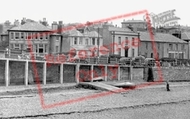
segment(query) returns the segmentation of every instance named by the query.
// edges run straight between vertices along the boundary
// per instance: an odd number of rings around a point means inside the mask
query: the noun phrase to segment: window
[[[169,50],[170,50],[174,49],[172,48],[172,44],[169,44]]]
[[[88,45],[88,39],[86,39],[85,42],[86,45]]]
[[[43,34],[42,33],[38,34],[40,35],[40,40],[43,40]]]
[[[151,53],[151,58],[153,58],[153,53]]]
[[[125,37],[125,46],[127,46],[129,42],[128,41],[128,37]]]
[[[120,57],[121,55],[121,48],[118,48],[118,53]]]
[[[174,58],[174,53],[169,53],[169,58]]]
[[[14,34],[15,33],[11,32],[11,39],[14,39]]]
[[[18,44],[14,44],[14,49],[20,49],[20,45]]]
[[[132,57],[136,56],[135,55],[135,52],[133,48],[132,50]]]
[[[33,33],[27,33],[27,39],[30,38],[30,39],[34,39],[33,35],[31,34]],[[36,35],[35,33],[34,36]]]
[[[184,59],[184,53],[179,53],[179,59]]]
[[[59,46],[56,46],[56,53],[60,52],[59,51]]]
[[[80,38],[79,40],[79,44],[83,44],[82,40],[84,39]]]
[[[47,49],[48,45],[46,43],[45,45],[45,52],[47,52]]]
[[[157,43],[157,46],[159,50],[160,48],[160,43]]]
[[[15,39],[19,39],[19,33],[17,31],[15,34]]]
[[[92,45],[95,45],[95,38],[92,38]]]
[[[59,41],[59,36],[56,36],[56,41]]]
[[[118,37],[118,45],[122,44],[121,43],[121,37]]]
[[[39,38],[39,34],[37,33],[35,35],[37,40]]]
[[[182,43],[181,50],[184,50],[185,49],[185,45],[183,44]]]
[[[48,39],[49,38],[49,34],[47,32],[45,35],[45,39]]]
[[[43,53],[44,51],[43,44],[39,44],[38,47],[39,49],[39,53]]]
[[[21,32],[21,39],[24,39],[24,34],[25,33]]]
[[[148,49],[148,43],[146,41],[146,49]]]
[[[78,40],[76,36],[74,39],[74,45],[77,45],[77,40]]]
[[[178,50],[178,44],[176,44],[176,50]]]

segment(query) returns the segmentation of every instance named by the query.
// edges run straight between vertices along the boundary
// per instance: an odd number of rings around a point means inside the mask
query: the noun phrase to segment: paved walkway
[[[38,91],[39,87],[36,86],[38,85],[29,85],[27,86],[7,86],[9,87],[4,86],[0,86],[0,93],[9,92],[23,91],[28,90]],[[62,84],[48,84],[44,85],[42,84],[40,85],[40,89],[43,89],[41,90],[45,89],[49,89],[62,88],[64,89],[65,87],[65,89],[76,86],[76,83],[66,83]]]
[[[0,86],[0,94],[4,93],[17,92],[27,91],[38,92],[39,87],[36,86],[38,85],[29,85],[27,86],[7,86],[9,87],[4,86]],[[41,84],[40,87],[41,90],[52,89],[66,89],[73,88],[78,84],[74,83],[65,83],[63,84],[47,84],[45,85]],[[149,85],[149,82],[138,82],[130,81],[133,82],[138,86],[136,87],[141,86],[143,87],[139,87],[142,88],[156,88],[165,87],[165,82],[161,82],[157,84],[155,84]],[[172,87],[173,86],[184,86],[189,85],[190,87],[190,82],[170,82],[170,86]],[[103,83],[109,84],[120,83],[125,81],[108,81]],[[144,86],[142,86],[143,84]]]

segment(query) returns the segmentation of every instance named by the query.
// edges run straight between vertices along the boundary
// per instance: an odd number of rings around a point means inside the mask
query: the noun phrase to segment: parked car
[[[132,58],[132,65],[135,66],[144,66],[145,64],[145,57],[143,56],[139,56]]]
[[[69,58],[68,57],[67,62],[76,63],[83,63],[88,64],[88,62],[87,57],[79,57],[77,54],[76,56],[72,58]]]
[[[131,65],[132,59],[131,57],[121,57],[119,60],[119,65]]]
[[[150,66],[154,67],[155,66],[156,60],[153,58],[146,58],[145,61],[145,66]]]
[[[160,59],[161,65],[164,65],[164,63],[169,63],[173,66],[177,65],[177,59],[173,58],[164,57]]]

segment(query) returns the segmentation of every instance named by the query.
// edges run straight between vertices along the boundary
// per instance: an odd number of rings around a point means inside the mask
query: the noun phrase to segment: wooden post
[[[75,76],[76,78],[76,83],[79,83],[80,73],[79,74],[80,68],[80,64],[76,64]]]
[[[43,84],[46,85],[46,78],[47,68],[47,64],[48,63],[44,62],[43,67]]]
[[[132,66],[128,67],[130,68],[130,79],[132,82],[133,76],[133,67]]]
[[[28,83],[28,67],[29,69],[28,65],[29,67],[28,62],[27,60],[25,63],[25,84],[27,87]]]
[[[94,65],[91,65],[91,69],[90,73],[91,77],[90,75],[91,79],[90,78],[91,82],[93,82],[94,74]]]
[[[108,67],[109,66],[105,65],[105,74],[104,78],[105,76],[105,81],[107,81],[108,73]]]
[[[9,86],[10,78],[9,80],[10,76],[9,78],[10,73],[8,72],[10,71],[9,68],[10,70],[9,65],[9,60],[7,58],[5,65],[5,85],[8,86]]]
[[[121,77],[120,74],[121,76],[120,69],[122,67],[118,66],[118,74],[117,72],[118,76],[118,80],[119,82]]]
[[[63,84],[63,64],[61,62],[60,69],[60,83]]]

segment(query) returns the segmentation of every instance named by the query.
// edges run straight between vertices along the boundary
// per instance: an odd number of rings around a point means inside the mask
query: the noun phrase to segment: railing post
[[[46,81],[47,69],[47,62],[45,61],[43,65],[43,84],[46,85]]]
[[[63,63],[61,63],[60,68],[60,83],[63,84]]]
[[[79,83],[80,74],[79,70],[80,72],[80,64],[76,64],[75,76],[76,78],[76,83]]]
[[[118,80],[119,82],[121,77],[120,74],[121,76],[120,70],[120,66],[118,66]]]
[[[9,86],[10,82],[10,72],[9,74],[10,70],[9,65],[9,60],[7,58],[5,65],[5,85],[8,86]]]
[[[92,83],[93,82],[94,74],[94,65],[92,63],[91,68],[90,74],[91,76],[90,77],[92,78],[90,79]]]
[[[109,66],[105,65],[105,81],[107,81],[108,73],[108,67]]]
[[[25,63],[25,84],[27,87],[28,83],[28,67],[29,69],[28,64],[28,59]]]

